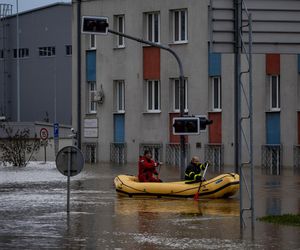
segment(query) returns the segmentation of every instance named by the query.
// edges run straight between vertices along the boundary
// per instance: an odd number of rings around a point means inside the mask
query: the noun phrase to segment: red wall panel
[[[269,75],[280,75],[280,54],[266,54],[266,74]]]
[[[222,143],[222,122],[221,117],[222,119],[222,113],[220,112],[209,113],[208,115],[208,119],[213,120],[213,122],[212,124],[208,126],[209,132],[209,143]]]
[[[300,112],[298,112],[298,145],[300,145]]]
[[[146,79],[160,79],[160,49],[155,47],[143,47],[143,78]]]

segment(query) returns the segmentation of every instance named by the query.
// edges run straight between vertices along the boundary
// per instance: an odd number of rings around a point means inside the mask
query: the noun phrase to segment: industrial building
[[[61,3],[57,3],[15,14],[12,14],[12,5],[8,4],[1,4],[0,12],[1,16],[0,31],[0,116],[7,121],[18,122],[32,122],[39,121],[71,125],[71,119],[72,115],[71,106],[71,82],[72,38],[71,34],[72,12],[72,8],[71,4]]]

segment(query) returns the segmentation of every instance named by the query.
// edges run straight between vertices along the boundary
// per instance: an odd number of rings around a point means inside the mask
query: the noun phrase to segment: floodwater
[[[66,213],[67,195],[67,177],[60,174],[53,163],[33,163],[25,168],[19,169],[12,167],[0,167],[0,249],[133,249],[263,249],[300,249],[300,227],[276,225],[255,220],[253,229],[247,213],[245,229],[240,229],[240,206],[238,194],[230,199],[209,200],[177,199],[164,199],[119,197],[114,189],[113,180],[117,174],[136,174],[136,165],[101,164],[95,165],[86,165],[80,174],[71,178],[71,194],[70,213]],[[300,213],[300,175],[292,169],[286,169],[278,176],[264,174],[259,167],[254,173],[255,187],[255,216],[260,217],[269,214]],[[179,170],[170,166],[162,166],[160,175],[163,180],[170,181],[178,180]],[[217,175],[208,169],[207,178]],[[232,168],[224,172],[233,172]]]

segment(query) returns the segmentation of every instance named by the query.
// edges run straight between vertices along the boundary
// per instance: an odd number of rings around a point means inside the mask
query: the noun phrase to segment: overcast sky
[[[0,0],[0,4],[9,4],[13,5],[13,13],[17,12],[16,11],[16,5],[17,1],[18,1],[19,12],[27,11],[28,10],[43,6],[48,5],[53,3],[62,2],[71,2],[71,0],[5,0]]]

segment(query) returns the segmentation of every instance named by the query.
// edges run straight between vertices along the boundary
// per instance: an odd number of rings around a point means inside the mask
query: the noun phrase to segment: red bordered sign
[[[48,130],[45,128],[41,128],[40,133],[40,138],[43,140],[47,140],[48,138]]]

